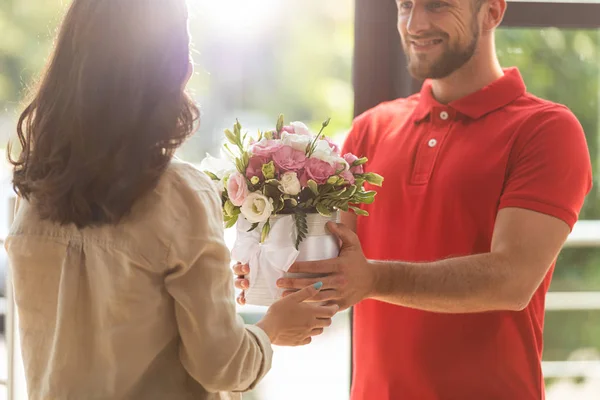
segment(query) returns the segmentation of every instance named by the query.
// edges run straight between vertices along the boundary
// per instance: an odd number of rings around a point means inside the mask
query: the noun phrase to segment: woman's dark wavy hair
[[[34,205],[42,218],[62,224],[74,224],[80,228],[105,224],[115,224],[128,214],[136,200],[153,189],[179,146],[195,131],[199,115],[198,109],[183,90],[189,71],[189,40],[185,0],[74,0],[63,21],[49,63],[18,122],[17,131],[22,150],[18,158],[8,157],[14,168],[13,184],[16,192]]]

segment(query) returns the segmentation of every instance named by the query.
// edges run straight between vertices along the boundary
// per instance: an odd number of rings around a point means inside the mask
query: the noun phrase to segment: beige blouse
[[[257,327],[245,325],[236,314],[232,273],[229,267],[229,253],[224,242],[220,200],[211,181],[191,165],[175,160],[170,165],[154,191],[138,201],[129,217],[119,225],[79,230],[73,226],[61,226],[39,219],[34,209],[25,201],[21,201],[6,245],[12,269],[27,383],[30,399],[175,399],[241,399],[239,392],[252,389],[271,367],[272,349],[267,335]]]

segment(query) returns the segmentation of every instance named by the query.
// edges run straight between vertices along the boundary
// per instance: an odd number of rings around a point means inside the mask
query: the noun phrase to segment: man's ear
[[[492,31],[500,25],[503,19],[506,9],[507,5],[506,0],[485,0],[482,6],[484,13],[483,28],[484,32]]]

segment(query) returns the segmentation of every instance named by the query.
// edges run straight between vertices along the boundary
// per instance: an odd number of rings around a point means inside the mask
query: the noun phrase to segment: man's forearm
[[[499,254],[488,253],[449,259],[428,263],[416,263],[369,261],[376,275],[376,287],[371,298],[390,303],[434,312],[457,313],[465,313],[498,310],[521,310],[529,301],[526,288],[521,285],[508,259]]]

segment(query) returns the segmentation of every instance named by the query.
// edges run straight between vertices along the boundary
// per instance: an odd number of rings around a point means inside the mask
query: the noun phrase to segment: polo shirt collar
[[[525,93],[526,87],[520,73],[516,67],[504,69],[504,75],[489,85],[475,92],[457,100],[451,102],[446,106],[440,103],[433,97],[431,80],[426,80],[423,85],[420,94],[419,102],[413,113],[415,122],[419,122],[428,117],[434,107],[449,107],[466,116],[473,119],[477,119],[510,103]]]

